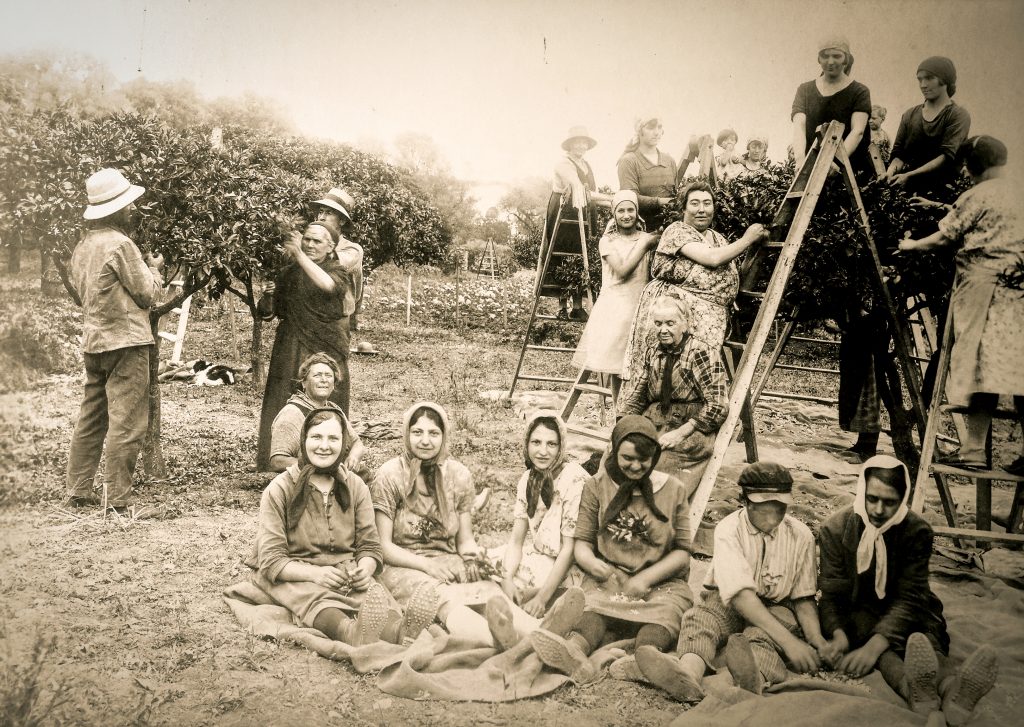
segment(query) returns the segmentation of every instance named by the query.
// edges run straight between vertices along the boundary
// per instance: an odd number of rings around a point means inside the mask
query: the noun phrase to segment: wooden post
[[[412,282],[412,274],[410,273],[407,280],[407,290],[406,313],[406,324],[407,326],[411,324],[411,306],[412,302],[411,298]]]
[[[238,335],[233,301],[228,293],[224,293],[220,300],[223,312],[226,312],[229,317],[229,327],[231,342],[233,361],[239,361]]]
[[[456,260],[455,283],[455,298],[454,319],[456,328],[461,328],[460,313],[460,277],[461,259]]]

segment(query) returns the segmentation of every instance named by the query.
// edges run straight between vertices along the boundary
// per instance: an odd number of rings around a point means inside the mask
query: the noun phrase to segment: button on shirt
[[[721,520],[714,530],[714,555],[704,585],[718,589],[723,602],[728,606],[737,593],[746,589],[752,590],[762,599],[774,603],[814,596],[817,590],[815,545],[814,536],[806,525],[789,515],[770,533],[763,533],[750,522],[746,509],[742,508]]]

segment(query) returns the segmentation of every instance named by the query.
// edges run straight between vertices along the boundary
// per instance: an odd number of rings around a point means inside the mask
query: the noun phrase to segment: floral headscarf
[[[602,527],[615,520],[618,515],[629,503],[634,491],[639,489],[648,507],[654,516],[663,522],[668,522],[668,517],[655,505],[653,486],[650,476],[659,460],[661,452],[657,431],[652,422],[644,416],[636,415],[623,416],[613,429],[611,447],[605,466],[606,473],[618,486],[618,490],[610,502],[601,520]],[[650,467],[639,480],[632,480],[619,468],[617,460],[618,450],[627,436],[636,434],[651,440],[655,446],[655,450]]]
[[[557,412],[550,410],[539,410],[528,420],[524,438],[524,460],[529,473],[526,491],[527,515],[531,518],[535,515],[538,500],[542,501],[546,507],[550,507],[554,496],[554,482],[558,477],[566,461],[566,443],[567,431],[565,425]],[[543,470],[538,470],[530,458],[528,449],[530,437],[538,425],[550,426],[555,425],[559,440],[559,447],[554,459],[549,467]]]

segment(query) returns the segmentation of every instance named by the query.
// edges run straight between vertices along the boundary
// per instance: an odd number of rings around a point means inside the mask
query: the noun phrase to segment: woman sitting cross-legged
[[[579,464],[566,461],[566,427],[555,411],[540,411],[528,421],[525,436],[525,457],[527,469],[518,482],[513,516],[514,522],[509,542],[504,546],[502,590],[532,616],[542,618],[559,590],[582,583],[582,574],[574,564],[573,553],[582,486],[590,476]],[[527,532],[530,536],[530,543],[526,543]]]
[[[574,553],[577,563],[586,574],[582,585],[586,598],[585,612],[567,639],[540,628],[532,633],[530,639],[541,661],[578,682],[592,681],[597,675],[597,667],[587,656],[601,645],[610,626],[635,637],[636,648],[649,644],[662,651],[675,644],[682,615],[694,602],[687,581],[690,542],[687,498],[684,488],[674,477],[653,470],[661,451],[653,424],[643,416],[624,416],[613,429],[611,448],[605,467],[587,481],[582,494]],[[632,656],[625,656],[613,663],[610,670],[616,678],[641,679]]]
[[[820,551],[819,604],[822,631],[829,640],[821,652],[822,658],[839,670],[860,678],[877,667],[886,682],[917,712],[925,716],[941,708],[950,726],[964,724],[976,704],[995,684],[997,665],[994,652],[986,644],[974,652],[956,673],[947,656],[950,643],[940,601],[929,587],[929,567],[933,538],[931,526],[916,513],[909,510],[910,480],[905,464],[892,457],[880,454],[866,461],[859,477],[853,505],[833,514],[822,523],[817,536]]]
[[[336,361],[326,353],[318,352],[307,357],[300,365],[298,375],[301,390],[292,395],[274,419],[271,432],[270,459],[270,471],[281,472],[298,461],[300,446],[300,433],[305,418],[314,408],[332,408],[342,413],[343,431],[342,452],[346,468],[353,471],[358,468],[365,448],[358,435],[338,405],[329,399],[342,375]]]
[[[299,460],[275,478],[264,491],[260,506],[258,535],[249,565],[257,571],[252,581],[276,603],[288,609],[299,623],[319,630],[336,640],[357,646],[382,639],[397,644],[414,637],[435,618],[438,600],[437,591],[423,588],[409,604],[404,617],[388,591],[374,577],[384,565],[368,488],[359,477],[348,471],[343,462],[343,415],[335,408],[312,409],[303,422]]]
[[[386,566],[380,578],[400,603],[415,599],[422,589],[438,589],[441,595],[438,618],[452,634],[489,646],[510,647],[525,632],[536,627],[537,621],[518,607],[508,603],[497,584],[492,584],[501,603],[489,604],[490,621],[472,609],[449,584],[479,581],[484,576],[479,569],[480,550],[475,541],[471,516],[474,494],[470,473],[464,465],[448,456],[448,443],[451,433],[447,415],[442,407],[427,401],[412,406],[404,415],[403,432],[405,453],[384,463],[378,471],[372,485],[373,502]]]

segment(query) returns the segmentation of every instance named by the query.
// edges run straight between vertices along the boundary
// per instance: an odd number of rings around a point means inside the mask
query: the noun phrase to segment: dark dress
[[[941,155],[946,161],[939,169],[929,173],[910,177],[907,181],[907,191],[941,202],[951,202],[957,194],[947,187],[955,182],[959,171],[955,161],[959,148],[969,134],[971,119],[965,108],[951,102],[931,122],[924,120],[922,103],[908,110],[903,114],[890,157],[904,162],[906,171],[912,171]]]
[[[554,190],[550,195],[545,214],[544,239],[547,243],[541,251],[539,274],[542,272],[543,260],[551,244],[556,222],[560,217],[562,221],[558,229],[558,238],[554,242],[553,253],[580,253],[580,245],[577,208],[572,205],[572,192],[563,193]],[[553,256],[542,284],[541,295],[552,297],[559,297],[566,295],[565,284],[556,277],[555,271],[564,260],[562,256]],[[596,191],[596,181],[592,169],[585,160],[579,163],[567,157],[572,164],[580,180],[589,193]],[[585,239],[589,239],[596,226],[596,206],[591,201],[582,212]]]
[[[863,84],[854,80],[845,88],[830,96],[822,96],[814,81],[809,81],[798,86],[791,110],[791,118],[798,113],[804,113],[806,117],[805,132],[806,148],[809,149],[815,137],[818,126],[836,120],[844,124],[846,128],[844,135],[850,131],[852,117],[855,112],[871,113],[871,102],[869,89]],[[863,175],[873,175],[873,168],[868,151],[870,140],[870,130],[866,127],[862,139],[850,157],[851,164],[858,179]]]
[[[823,635],[830,639],[837,628],[843,628],[853,649],[860,647],[875,633],[886,636],[891,650],[900,655],[904,653],[907,637],[914,632],[923,632],[941,653],[948,654],[949,640],[941,602],[930,589],[928,578],[933,535],[930,525],[915,512],[908,512],[904,521],[883,533],[887,556],[887,573],[884,599],[877,598],[874,585],[874,563],[862,574],[856,572],[857,547],[865,526],[851,506],[831,515],[819,528],[820,570],[818,585],[821,595],[819,611]]]
[[[297,264],[289,264],[277,275],[275,293],[262,297],[256,310],[264,320],[280,318],[273,346],[261,412],[257,458],[257,467],[261,472],[269,469],[273,420],[296,390],[296,379],[301,362],[313,353],[322,352],[332,357],[339,365],[341,376],[330,399],[347,414],[349,401],[349,384],[348,362],[350,341],[348,317],[343,313],[347,276],[336,258],[330,257],[317,265],[333,279],[336,289],[330,293],[320,290]]]

